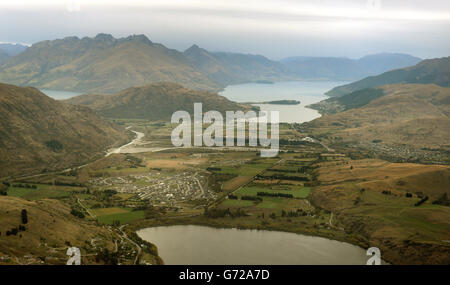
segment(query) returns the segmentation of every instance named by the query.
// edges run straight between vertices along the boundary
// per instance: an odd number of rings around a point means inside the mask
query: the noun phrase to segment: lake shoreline
[[[207,218],[202,215],[195,215],[197,216],[182,217],[184,216],[174,217],[163,217],[156,219],[148,219],[135,222],[129,225],[130,229],[135,232],[149,228],[173,226],[181,225],[186,226],[190,225],[195,226],[203,226],[218,229],[227,229],[250,230],[277,232],[290,233],[313,237],[325,238],[334,241],[346,243],[360,248],[364,250],[370,247],[368,242],[355,236],[349,235],[344,232],[333,229],[332,230],[322,229],[313,230],[312,228],[307,228],[310,230],[306,230],[301,228],[289,228],[285,227],[281,224],[260,225],[256,226],[243,224],[238,218],[216,218],[218,219]],[[392,264],[389,260],[385,260],[391,264]]]
[[[339,81],[322,81],[318,82],[304,81],[283,81],[270,84],[247,83],[227,86],[218,94],[230,100],[242,104],[252,103],[252,105],[258,107],[262,112],[278,111],[279,115],[279,122],[286,123],[301,123],[308,122],[321,117],[321,114],[316,110],[307,106],[330,98],[324,93],[335,87],[347,83]]]

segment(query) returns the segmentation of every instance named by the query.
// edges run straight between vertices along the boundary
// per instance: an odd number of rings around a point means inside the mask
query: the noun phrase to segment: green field
[[[228,166],[220,167],[221,169],[220,171],[216,171],[214,172],[226,174],[231,174],[243,176],[249,176],[251,177],[257,175],[257,174],[271,166],[271,164],[269,163],[254,163],[256,164],[248,163],[250,164],[246,164],[239,166]]]
[[[303,173],[295,172],[286,172],[270,171],[271,170],[267,171],[261,176],[264,177],[278,176],[295,177],[304,177],[308,178],[310,176],[308,175]]]
[[[244,207],[253,206],[255,202],[246,200],[226,199],[222,204],[223,206],[236,207]]]
[[[97,216],[98,222],[104,224],[113,224],[114,221],[118,221],[122,224],[134,221],[139,219],[143,219],[145,216],[144,211],[134,211],[130,208],[113,207],[109,208],[98,208],[90,210],[93,214]]]
[[[288,199],[287,198],[271,197],[264,197],[262,202],[257,205],[258,208],[281,209],[283,209]]]
[[[59,198],[71,196],[70,195],[72,191],[77,191],[84,190],[84,188],[77,187],[63,186],[57,186],[40,184],[36,184],[37,189],[24,188],[20,187],[9,187],[7,192],[8,196],[18,197],[29,200],[35,200],[47,198]]]

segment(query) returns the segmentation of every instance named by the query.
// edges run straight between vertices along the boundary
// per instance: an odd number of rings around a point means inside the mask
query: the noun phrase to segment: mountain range
[[[0,62],[4,61],[5,60],[10,57],[6,52],[0,49]]]
[[[0,81],[21,86],[33,86],[38,88],[93,93],[114,93],[129,87],[159,82],[174,82],[195,90],[219,91],[228,85],[248,82],[298,80],[355,80],[394,68],[398,68],[417,63],[420,59],[408,55],[398,54],[379,54],[364,57],[358,60],[339,58],[288,58],[281,61],[274,61],[260,55],[220,52],[211,52],[194,45],[183,52],[168,48],[161,44],[152,42],[145,35],[135,35],[117,39],[108,34],[99,34],[92,38],[67,37],[63,39],[38,42],[13,57],[3,57],[0,67]]]
[[[413,83],[428,84],[432,83],[444,87],[448,87],[450,84],[450,57],[431,59],[424,60],[413,66],[389,71],[376,76],[371,76],[355,82],[345,85],[336,87],[326,93],[329,96],[341,96],[358,90],[390,84],[403,83]]]
[[[102,116],[110,118],[131,119],[166,120],[170,120],[171,116],[175,111],[182,110],[188,111],[192,116],[194,103],[203,102],[203,112],[211,110],[216,110],[224,114],[227,111],[244,110],[251,107],[233,102],[224,97],[211,92],[205,91],[190,90],[178,84],[161,82],[137,87],[131,87],[114,94],[103,95],[87,94],[74,97],[65,101],[70,104],[86,106],[94,110]]]
[[[379,54],[368,55],[358,59],[352,59],[341,57],[291,57],[280,60],[290,72],[305,79],[327,79],[347,81],[360,79],[371,75],[375,75],[390,70],[415,65],[422,59],[405,54],[393,53],[381,53]]]
[[[210,52],[195,45],[184,51],[184,54],[195,68],[206,74],[211,81],[216,82],[221,86],[264,80],[270,81],[274,81],[294,79],[298,78],[295,74],[291,74],[282,63],[270,60],[260,55],[243,54],[222,52]]]
[[[75,106],[51,99],[33,87],[20,87],[12,85],[0,84],[0,177],[5,176],[43,171],[48,171],[60,169],[85,162],[96,156],[100,155],[109,147],[128,141],[128,137],[123,128],[103,120],[90,109],[82,106]]]
[[[192,67],[182,53],[152,42],[146,37],[141,35],[118,39],[106,34],[100,34],[93,38],[84,38],[70,37],[58,40],[40,42],[33,45],[22,53],[4,62],[0,67],[0,81],[21,85],[29,85],[45,89],[64,90],[70,90],[84,92],[115,92],[131,86],[137,86],[160,81],[174,81],[189,87],[204,89],[218,89],[218,85],[212,82],[203,74]]]
[[[19,44],[5,43],[0,43],[0,63],[8,58],[12,57],[26,50],[27,46]]]

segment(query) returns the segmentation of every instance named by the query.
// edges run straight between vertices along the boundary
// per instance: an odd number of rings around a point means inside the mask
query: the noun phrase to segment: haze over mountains
[[[195,45],[183,52],[177,51],[151,41],[144,35],[135,35],[124,38],[117,39],[107,34],[99,34],[93,38],[68,37],[55,40],[38,42],[12,58],[4,58],[0,65],[0,81],[23,86],[33,86],[44,89],[62,90],[95,93],[114,93],[129,87],[159,82],[175,82],[191,89],[217,91],[231,84],[260,81],[309,80],[355,80],[395,68],[416,64],[420,59],[408,55],[398,54],[379,54],[364,57],[358,60],[339,58],[288,58],[279,62],[257,55],[220,52],[210,52]]]
[[[391,53],[379,53],[381,54],[368,55],[358,59],[354,59],[334,57],[289,57],[281,60],[289,71],[305,79],[318,79],[349,80],[355,80],[374,75],[390,70],[415,65],[422,59],[405,54]]]
[[[9,55],[4,51],[0,49],[0,62],[1,62],[7,59],[8,57],[9,59]]]
[[[96,155],[100,155],[109,147],[129,140],[122,128],[105,121],[88,108],[81,106],[74,106],[51,99],[33,87],[20,87],[12,85],[0,84],[0,177],[15,174],[58,169],[70,166],[74,164],[85,162]]]
[[[26,50],[27,46],[19,44],[5,43],[0,43],[0,62],[4,61],[5,60],[10,57],[12,57]]]

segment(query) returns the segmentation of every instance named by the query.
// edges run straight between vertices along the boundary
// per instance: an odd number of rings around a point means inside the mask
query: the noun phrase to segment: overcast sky
[[[296,55],[319,56],[342,56],[357,58],[366,54],[384,52],[396,52],[407,53],[424,58],[450,56],[450,0],[350,0],[346,1],[334,0],[225,0],[221,1],[211,0],[81,0],[77,1],[55,0],[0,0],[0,42],[13,42],[30,43],[69,36],[94,36],[98,33],[109,33],[116,37],[122,37],[132,34],[146,34],[152,41],[162,43],[168,47],[183,50],[194,44],[213,51],[228,51],[261,54],[273,59]]]

